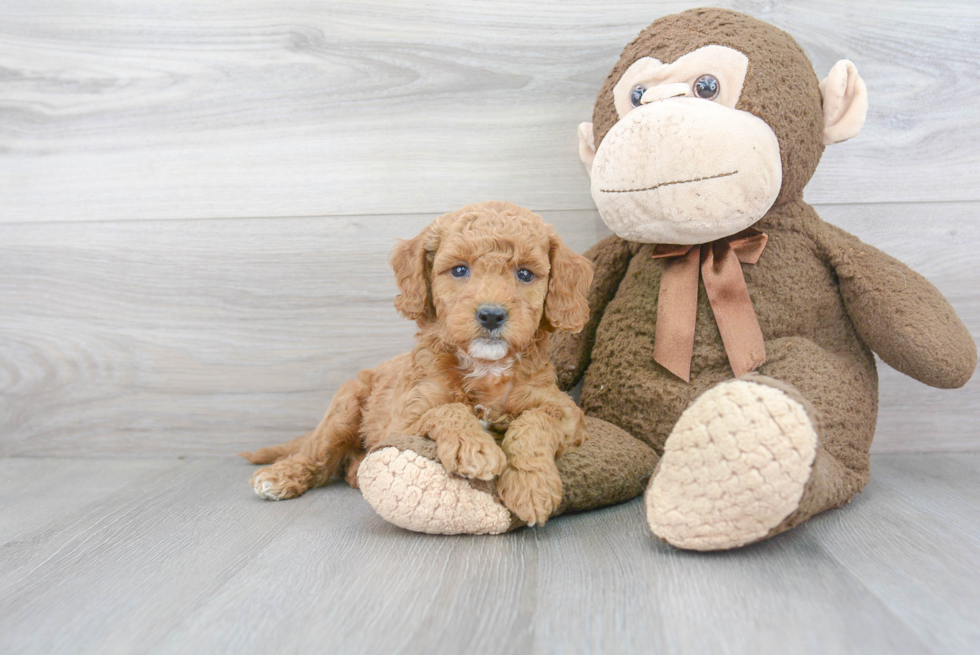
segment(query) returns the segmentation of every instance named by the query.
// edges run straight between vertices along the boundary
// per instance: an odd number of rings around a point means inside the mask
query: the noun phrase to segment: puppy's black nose
[[[505,309],[498,305],[481,305],[477,311],[476,316],[481,325],[488,330],[493,330],[497,328],[505,322],[507,318],[507,313]]]

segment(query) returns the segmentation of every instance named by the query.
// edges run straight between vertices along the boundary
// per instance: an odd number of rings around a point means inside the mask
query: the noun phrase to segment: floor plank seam
[[[136,222],[145,224],[206,221],[288,220],[335,219],[357,219],[381,217],[398,218],[437,216],[455,210],[456,206],[441,209],[425,210],[415,210],[407,212],[392,212],[376,211],[360,213],[285,214],[279,215],[239,216],[228,215],[142,218],[138,217],[126,218],[110,218],[35,220],[9,220],[0,218],[0,226],[49,225],[95,223],[131,223]],[[845,202],[822,201],[812,203],[813,208],[854,206],[925,205],[967,204],[980,202],[979,198],[957,198],[898,200],[879,200],[864,202],[853,201]],[[598,213],[597,207],[593,206],[553,208],[529,207],[535,212],[541,214],[568,213]]]

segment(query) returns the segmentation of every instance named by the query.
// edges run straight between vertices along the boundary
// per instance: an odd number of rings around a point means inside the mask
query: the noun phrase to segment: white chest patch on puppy
[[[499,360],[505,357],[509,350],[509,345],[504,341],[497,339],[475,339],[469,346],[467,352],[470,357],[479,360],[487,360],[494,361]]]
[[[509,372],[513,364],[513,360],[508,358],[506,361],[489,363],[473,359],[460,357],[460,368],[466,372],[464,377],[469,380],[477,379],[489,376],[497,378],[501,377]]]
[[[479,339],[472,342],[466,352],[460,351],[457,356],[460,370],[465,371],[464,377],[469,380],[479,379],[487,376],[499,378],[510,372],[514,362],[514,357],[506,357],[510,347],[506,342],[498,340]]]

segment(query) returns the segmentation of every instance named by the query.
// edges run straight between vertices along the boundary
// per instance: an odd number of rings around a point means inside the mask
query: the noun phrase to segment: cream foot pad
[[[798,508],[810,475],[817,448],[817,433],[805,407],[785,392],[767,384],[739,379],[718,385],[701,396],[684,412],[667,441],[659,467],[646,493],[646,511],[650,527],[655,535],[677,547],[698,550],[710,550],[734,548],[762,539]]]
[[[358,470],[358,483],[363,495],[382,518],[405,529],[432,534],[498,534],[508,531],[513,523],[509,510],[497,501],[492,494],[475,489],[467,480],[449,475],[441,464],[411,451],[388,447],[374,451],[363,460]]]

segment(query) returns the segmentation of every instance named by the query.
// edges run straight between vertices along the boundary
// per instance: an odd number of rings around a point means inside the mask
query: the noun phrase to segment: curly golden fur
[[[351,486],[357,487],[357,469],[365,454],[390,435],[421,434],[436,442],[438,455],[446,470],[471,479],[496,480],[501,501],[518,517],[530,525],[544,524],[563,497],[555,457],[586,439],[582,411],[557,386],[555,373],[548,359],[549,337],[555,329],[579,332],[588,320],[586,293],[593,277],[590,261],[570,250],[539,216],[509,203],[491,202],[468,206],[439,218],[414,239],[402,241],[392,250],[391,261],[401,293],[395,300],[397,310],[420,326],[414,350],[357,375],[339,389],[318,429],[285,444],[241,454],[255,464],[273,464],[256,472],[251,482],[257,494],[270,499],[292,498],[343,475]]]

